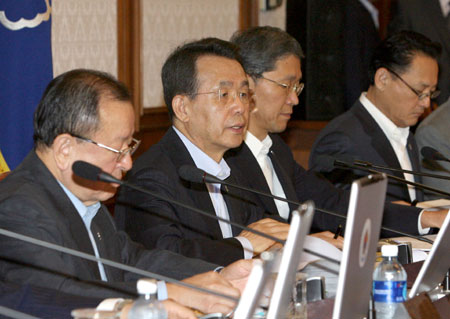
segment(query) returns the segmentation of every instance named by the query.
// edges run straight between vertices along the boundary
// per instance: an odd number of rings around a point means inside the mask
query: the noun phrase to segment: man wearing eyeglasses
[[[128,232],[132,238],[147,246],[171,250],[190,257],[194,257],[225,265],[242,258],[252,258],[273,245],[273,241],[231,225],[199,214],[188,209],[172,204],[163,198],[172,199],[225,219],[247,226],[282,239],[286,238],[289,225],[263,216],[263,210],[246,203],[246,194],[230,187],[222,189],[219,184],[199,184],[182,180],[177,172],[182,165],[195,166],[218,178],[239,184],[239,173],[231,171],[223,156],[228,149],[236,147],[242,143],[247,125],[249,109],[249,84],[241,64],[236,45],[212,37],[180,46],[167,59],[162,70],[162,78],[165,100],[173,125],[159,142],[144,153],[137,161],[128,175],[129,180],[142,186],[159,195],[163,199],[146,195],[124,188],[120,190],[115,211],[116,223]]]
[[[140,142],[133,139],[135,117],[130,96],[125,86],[107,74],[91,70],[73,70],[60,75],[50,82],[35,113],[34,120],[34,131],[35,147],[18,168],[0,183],[0,227],[21,234],[107,259],[153,272],[170,278],[185,279],[187,283],[215,290],[227,295],[237,297],[252,264],[242,261],[221,269],[220,274],[212,271],[218,266],[201,260],[188,258],[165,250],[146,250],[143,246],[131,241],[124,232],[117,231],[109,212],[101,203],[115,195],[117,185],[87,180],[74,175],[71,165],[76,161],[90,162],[118,179],[133,166],[131,156]],[[114,296],[134,297],[137,275],[99,262],[90,261],[1,235],[0,256],[0,277],[5,281],[46,287],[71,294],[102,298]],[[187,306],[206,312],[230,312],[235,305],[234,301],[199,292],[170,283],[160,282],[158,292],[161,299],[171,298]],[[191,310],[185,309],[187,314],[184,318],[196,318]],[[178,316],[172,313],[170,303],[164,303],[169,309],[169,318]]]
[[[370,84],[367,92],[363,92],[351,109],[333,120],[321,131],[313,146],[309,163],[312,169],[322,173],[337,186],[348,189],[353,180],[368,173],[356,170],[347,170],[325,167],[320,159],[325,155],[364,161],[393,168],[420,171],[418,148],[409,127],[415,125],[425,109],[429,107],[432,99],[440,95],[437,89],[438,73],[438,58],[441,49],[440,45],[417,33],[410,31],[404,31],[392,35],[383,41],[376,49],[369,68]],[[420,234],[428,233],[428,227],[440,227],[447,213],[443,211],[435,212],[423,211],[417,219],[399,217],[396,222],[400,226],[411,228],[417,227]],[[388,186],[386,197],[388,201],[412,203],[423,200],[423,192],[418,188],[390,180]],[[388,172],[398,177],[420,183],[421,177],[397,172]]]

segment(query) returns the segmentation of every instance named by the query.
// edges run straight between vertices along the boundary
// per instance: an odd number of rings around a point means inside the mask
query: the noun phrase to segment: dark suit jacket
[[[369,162],[373,164],[401,169],[400,164],[390,143],[382,130],[372,117],[358,100],[351,109],[333,120],[321,131],[314,144],[311,152],[309,164],[311,169],[321,173],[337,186],[348,189],[354,179],[369,174],[360,170],[331,169],[331,171],[323,165],[320,156],[327,155],[340,158],[346,157]],[[399,182],[389,180],[386,198],[389,201],[403,200],[409,202],[411,202],[406,184]],[[407,144],[407,148],[413,171],[420,171],[419,156],[417,145],[411,132]],[[417,200],[423,201],[423,194],[420,189],[416,188]],[[404,178],[403,174],[399,172],[387,172],[400,178]],[[415,176],[415,181],[419,183],[422,182],[420,176]]]
[[[131,181],[155,193],[155,197],[125,188],[120,189],[115,210],[116,221],[119,228],[125,229],[132,238],[142,243],[147,247],[155,247],[171,250],[186,256],[199,258],[222,265],[228,264],[244,257],[244,253],[241,245],[238,240],[233,238],[223,239],[218,221],[158,198],[157,196],[177,200],[184,204],[197,208],[215,216],[213,205],[205,184],[192,183],[181,180],[178,174],[178,168],[183,165],[190,165],[195,166],[194,162],[185,146],[174,130],[170,128],[164,137],[141,156],[135,163],[127,178]],[[224,196],[230,216],[230,220],[243,225],[247,225],[263,217],[263,212],[247,204],[239,191],[228,188],[233,197]],[[238,236],[241,230],[232,226],[233,236]],[[238,183],[238,177],[232,172],[231,180]]]
[[[0,227],[25,235],[88,253],[94,254],[90,239],[82,220],[72,203],[56,180],[33,150],[17,169],[0,183]],[[100,277],[97,263],[2,236],[2,243],[0,247],[0,274],[3,279],[18,283],[29,283],[80,295],[101,297],[118,295],[117,289],[133,292],[137,276],[105,265],[108,282],[117,288],[113,290],[99,286]],[[148,251],[138,244],[131,241],[125,233],[117,231],[107,209],[103,205],[92,221],[91,229],[97,244],[100,257],[123,263],[171,277],[181,279],[205,271],[214,269],[214,265],[195,260],[191,260],[168,251],[156,250]]]
[[[279,179],[285,193],[287,199],[294,201],[301,202],[308,200],[313,200],[318,208],[339,212],[340,214],[345,215],[347,210],[349,197],[347,192],[337,189],[325,179],[321,178],[311,171],[307,171],[296,162],[288,145],[276,134],[270,134],[273,143],[269,153],[275,171]],[[247,145],[244,142],[240,147],[227,152],[225,158],[233,172],[238,171],[245,172],[245,186],[266,193],[271,193],[263,173],[256,159],[251,152]],[[336,230],[337,225],[345,223],[344,219],[338,219],[330,218],[330,216],[316,211],[313,223],[311,229],[312,232],[324,230]],[[265,196],[251,193],[245,194],[248,200],[265,209],[266,213],[278,216],[278,211],[273,199]],[[291,211],[298,207],[293,204],[289,204]]]
[[[71,310],[79,308],[95,308],[101,301],[101,299],[66,294],[56,290],[28,285],[18,285],[10,283],[0,282],[0,305],[4,307],[25,313],[29,315],[36,316],[40,318],[59,319],[72,319]],[[0,318],[7,318],[2,316],[0,314]]]
[[[440,5],[439,0],[397,0],[392,2],[392,19],[389,28],[389,33],[402,30],[412,30],[423,34],[432,40],[441,43],[443,50],[439,62],[439,81],[438,86],[441,91],[440,95],[437,99],[438,105],[443,103],[450,97],[450,31],[448,27]]]
[[[319,159],[321,155],[337,157],[347,157],[371,162],[373,164],[397,168],[401,168],[396,156],[389,142],[381,129],[358,100],[353,107],[348,111],[334,119],[321,131],[312,148],[309,163],[311,169],[322,174],[338,187],[348,189],[354,180],[370,173],[359,170],[348,170],[325,167],[324,162]],[[387,202],[383,217],[383,226],[412,234],[418,234],[418,219],[421,209],[409,206],[391,204],[388,202],[399,200],[411,201],[405,184],[389,180],[386,197]],[[410,134],[407,147],[413,170],[420,171],[417,146],[411,133]],[[416,188],[417,199],[422,202],[423,198],[422,191]],[[403,174],[396,172],[389,172],[393,175],[403,178]],[[382,232],[382,236],[395,236],[391,233]],[[416,176],[416,182],[421,182],[420,177]]]

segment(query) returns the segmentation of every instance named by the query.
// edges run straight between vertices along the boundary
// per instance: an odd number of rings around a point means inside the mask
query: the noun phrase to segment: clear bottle
[[[150,279],[140,279],[137,283],[137,290],[140,296],[134,303],[128,314],[128,319],[167,319],[168,315],[163,305],[157,298],[157,284],[156,280]]]
[[[381,249],[383,260],[376,268],[373,275],[373,296],[375,304],[376,316],[377,319],[382,319],[399,318],[398,315],[395,315],[396,311],[401,313],[401,303],[406,300],[407,288],[407,276],[404,269],[397,259],[398,251],[398,247],[394,245],[383,245]]]

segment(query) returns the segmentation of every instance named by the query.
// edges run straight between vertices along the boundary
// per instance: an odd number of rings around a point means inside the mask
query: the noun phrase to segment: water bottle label
[[[407,287],[406,281],[373,281],[373,296],[375,302],[392,303],[400,303],[406,301]]]

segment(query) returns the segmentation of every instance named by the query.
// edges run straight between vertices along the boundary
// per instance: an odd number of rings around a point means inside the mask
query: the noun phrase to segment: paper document
[[[342,257],[342,251],[337,248],[331,244],[324,240],[316,237],[310,236],[306,236],[304,244],[304,249],[307,249],[313,252],[317,252],[319,254],[330,258],[340,262]],[[310,263],[321,259],[321,258],[311,254],[303,252],[300,259],[299,270],[304,268]]]

